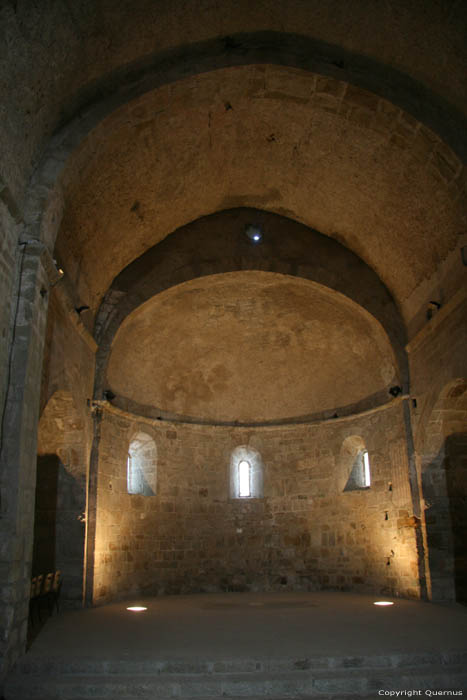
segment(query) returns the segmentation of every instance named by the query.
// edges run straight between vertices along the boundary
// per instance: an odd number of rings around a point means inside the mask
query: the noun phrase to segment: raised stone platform
[[[318,592],[313,593],[255,594],[207,594],[133,600],[100,608],[71,612],[50,619],[7,681],[5,700],[83,700],[87,698],[199,698],[375,698],[384,697],[379,691],[418,690],[425,696],[425,690],[467,691],[467,610],[459,606],[442,606],[397,599],[392,607],[382,608],[373,605],[375,596]],[[129,604],[145,604],[147,612],[132,613],[125,610]]]

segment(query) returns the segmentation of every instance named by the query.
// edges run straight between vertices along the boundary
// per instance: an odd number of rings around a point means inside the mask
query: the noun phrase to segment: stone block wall
[[[34,541],[32,575],[38,575],[57,570],[62,571],[62,602],[67,606],[79,607],[83,600],[83,578],[85,538],[85,521],[88,447],[85,440],[84,421],[76,407],[71,394],[65,391],[57,391],[49,401],[39,423],[37,477],[37,486],[35,506]]]
[[[39,404],[36,378],[40,375],[42,360],[42,341],[45,331],[47,301],[41,290],[47,289],[48,279],[42,256],[43,251],[40,245],[32,243],[24,246],[21,254],[18,296],[12,300],[15,305],[16,324],[10,339],[7,364],[7,389],[3,405],[0,468],[1,510],[0,545],[0,582],[2,594],[0,606],[0,686],[4,674],[24,650],[26,638],[29,604],[35,488],[35,455]]]
[[[155,594],[232,590],[313,590],[321,588],[367,591],[417,597],[420,593],[401,403],[396,401],[391,407],[352,419],[339,419],[312,425],[250,429],[134,421],[128,414],[104,409],[101,430],[98,486],[94,586],[94,602],[99,604],[140,593]],[[127,494],[127,449],[133,433],[147,430],[154,440],[158,451],[156,496],[149,497]],[[232,499],[229,493],[231,452],[240,445],[249,445],[260,453],[264,466],[264,498],[253,499]],[[359,491],[343,492],[352,465],[341,450],[345,438],[355,435],[362,437],[371,457],[372,487]]]
[[[90,417],[90,401],[93,389],[96,344],[85,327],[74,307],[70,293],[67,289],[65,277],[65,284],[61,282],[51,291],[48,312],[41,382],[41,416],[47,403],[56,391],[66,390],[71,393],[83,419]],[[85,427],[85,439],[90,441],[91,422]]]
[[[408,346],[411,377],[411,395],[417,399],[417,407],[413,414],[413,422],[418,448],[422,445],[426,425],[434,405],[444,388],[453,380],[467,376],[467,286],[464,286],[450,302],[440,309],[426,325],[420,333],[412,339]]]
[[[7,206],[2,200],[0,194],[0,297],[2,301],[0,305],[0,405],[4,407],[8,376],[8,356],[11,342],[12,326],[11,322],[14,302],[14,287],[17,265],[18,245],[17,247],[18,228]],[[0,179],[0,193],[4,184]]]
[[[411,341],[408,348],[412,379],[412,394],[416,401],[416,407],[412,406],[412,412],[420,482],[424,507],[422,521],[426,546],[430,597],[436,601],[467,601],[467,560],[465,552],[465,543],[467,535],[467,420],[467,297],[465,289],[461,289],[451,303],[441,308],[420,334]]]
[[[83,599],[83,580],[85,549],[85,517],[87,493],[87,476],[92,437],[91,399],[94,370],[94,356],[93,345],[79,321],[78,316],[73,307],[67,309],[67,297],[59,288],[52,290],[49,306],[42,376],[41,405],[41,417],[39,422],[37,451],[41,458],[40,465],[56,462],[52,485],[56,493],[54,503],[48,503],[48,517],[54,517],[55,539],[45,560],[53,563],[53,569],[61,569],[63,578],[62,601],[67,606],[81,606]],[[34,551],[34,574],[47,573],[39,570],[41,561],[45,558]],[[36,545],[39,541],[37,528],[44,527],[43,514],[38,513],[36,500]]]

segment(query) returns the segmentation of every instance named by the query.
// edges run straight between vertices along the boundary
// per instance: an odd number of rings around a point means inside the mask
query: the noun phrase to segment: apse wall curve
[[[98,470],[100,483],[97,496],[97,529],[92,598],[95,605],[139,595],[235,591],[309,591],[328,588],[420,598],[415,530],[401,514],[411,512],[407,460],[402,454],[393,455],[394,445],[399,445],[403,428],[403,403],[400,399],[387,406],[360,415],[297,425],[259,427],[219,426],[141,419],[108,404],[103,410]],[[157,493],[152,497],[128,494],[126,477],[128,442],[132,434],[141,431],[150,432],[158,448]],[[349,437],[355,449],[364,444],[371,458],[371,487],[345,492],[341,482],[342,446]],[[352,465],[347,461],[344,469],[348,475]]]

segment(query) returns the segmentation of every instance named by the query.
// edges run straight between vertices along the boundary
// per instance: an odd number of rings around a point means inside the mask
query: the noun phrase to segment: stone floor
[[[344,697],[378,697],[377,691],[387,675],[387,687],[406,687],[404,683],[422,684],[425,677],[427,686],[462,690],[467,695],[467,675],[450,676],[448,667],[467,668],[467,609],[461,606],[444,606],[398,599],[389,607],[374,606],[375,596],[326,592],[309,593],[260,593],[213,594],[137,599],[98,608],[63,613],[48,620],[19,666],[7,698],[43,698],[116,697],[116,690],[103,691],[103,673],[110,674],[115,685],[118,672],[128,677],[154,677],[161,689],[134,691],[134,695],[119,693],[118,697],[218,697],[222,696],[265,697],[333,697],[341,689]],[[39,676],[47,674],[50,683],[54,675],[66,674],[70,684],[71,673],[93,675],[94,689],[66,691],[53,695],[37,691]],[[29,677],[36,691],[21,690],[21,678]],[[148,606],[145,612],[129,612],[126,607],[135,604]],[[380,674],[369,684],[365,669],[373,669]],[[430,678],[435,666],[439,667],[438,680]],[[238,674],[223,680],[221,686],[219,679],[222,674]],[[195,688],[191,680],[200,681],[202,673],[205,680]],[[272,676],[277,679],[276,687],[271,685]],[[403,681],[402,670],[410,675]]]
[[[73,656],[120,654],[162,655],[166,657],[250,657],[355,654],[434,651],[453,649],[467,650],[467,608],[460,606],[445,606],[393,598],[394,606],[382,607],[372,605],[379,597],[346,593],[316,592],[312,593],[263,593],[207,594],[135,599],[102,607],[64,613],[50,618],[30,650],[31,655],[69,654]],[[147,611],[139,613],[127,612],[127,605],[147,605]]]

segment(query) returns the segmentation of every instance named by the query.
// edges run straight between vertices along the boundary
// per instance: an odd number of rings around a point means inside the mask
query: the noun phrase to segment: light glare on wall
[[[388,606],[392,606],[394,603],[390,601],[377,601],[373,604],[377,606],[383,606],[381,607]]]
[[[147,607],[141,606],[130,606],[126,608],[129,611],[135,612],[139,612],[146,611],[147,609]]]

